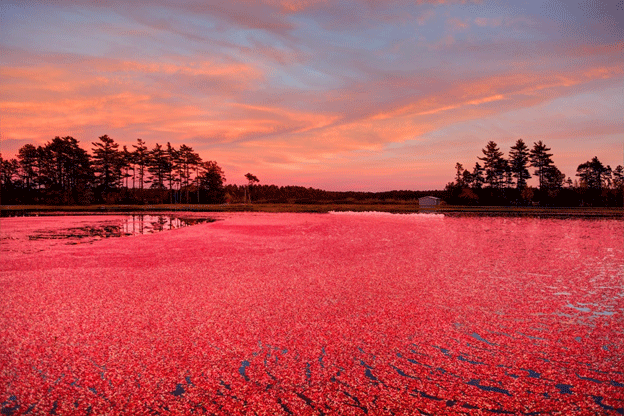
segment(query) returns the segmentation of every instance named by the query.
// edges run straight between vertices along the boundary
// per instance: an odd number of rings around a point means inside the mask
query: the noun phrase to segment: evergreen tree
[[[554,190],[562,188],[565,180],[565,176],[556,166],[552,165],[545,170],[544,175],[545,187],[550,190]]]
[[[504,170],[503,154],[500,150],[495,142],[489,141],[484,149],[482,149],[484,156],[478,158],[484,162],[484,168],[486,175],[486,181],[491,188],[500,188],[503,182]]]
[[[551,158],[554,154],[548,153],[551,149],[546,147],[546,146],[541,140],[534,144],[534,148],[530,150],[530,156],[531,166],[535,168],[535,174],[539,180],[539,187],[541,191],[546,185],[546,174],[553,163]]]
[[[120,152],[120,156],[118,161],[121,174],[122,181],[127,191],[129,187],[129,179],[132,175],[129,174],[132,164],[133,155],[128,149],[126,145],[124,145],[122,151]]]
[[[226,179],[222,170],[215,161],[208,161],[201,164],[200,185],[203,194],[205,194],[207,203],[222,203],[225,199],[225,190],[224,183]]]
[[[167,175],[171,170],[171,165],[169,161],[167,153],[165,152],[160,144],[156,143],[155,147],[150,151],[147,168],[152,177],[152,183],[151,188],[160,189],[165,189],[164,183]]]
[[[86,151],[79,146],[79,142],[71,136],[61,138],[57,136],[50,142],[45,145],[42,154],[45,155],[44,165],[42,170],[44,175],[45,189],[49,198],[53,201],[67,203],[84,202],[84,193],[90,190],[93,179],[93,172],[89,156]]]
[[[246,194],[245,203],[249,202],[250,204],[251,202],[251,190],[254,185],[255,184],[259,182],[259,179],[254,175],[250,173],[246,173],[248,174],[245,174],[245,178],[249,181],[248,182],[246,189]]]
[[[120,182],[121,174],[119,159],[120,159],[119,144],[117,143],[107,135],[99,136],[99,142],[92,142],[93,146],[93,168],[97,176],[97,183],[103,193],[107,192],[118,187]]]
[[[605,167],[596,156],[590,161],[588,161],[578,166],[576,176],[579,176],[581,181],[581,185],[591,189],[600,190],[604,187],[608,187],[609,185],[611,174],[611,169],[609,166]]]
[[[464,186],[464,180],[463,182],[464,177],[463,175],[464,169],[462,164],[458,162],[457,162],[455,166],[456,172],[456,178],[455,178],[457,186]]]
[[[16,182],[19,169],[19,162],[15,159],[3,159],[0,153],[0,195],[6,195],[2,197],[5,202],[3,203],[12,202],[10,199],[11,193],[18,185]]]
[[[464,186],[471,187],[473,186],[474,180],[472,173],[468,170],[467,169],[463,171],[462,175],[462,179]]]
[[[613,171],[613,188],[615,189],[619,189],[624,190],[624,168],[622,165],[618,165]]]
[[[144,189],[144,185],[147,181],[146,180],[146,170],[148,166],[149,162],[149,158],[150,154],[146,145],[139,137],[137,140],[137,144],[133,146],[135,150],[133,152],[133,159],[138,169],[139,185],[139,189],[142,190]]]
[[[18,150],[17,158],[19,165],[19,174],[26,185],[26,188],[29,193],[32,189],[33,185],[35,185],[38,172],[38,157],[37,148],[31,144],[26,144]]]
[[[186,201],[188,204],[189,198],[189,187],[192,182],[191,180],[193,171],[196,171],[198,166],[201,161],[201,157],[190,147],[182,144],[178,152],[178,158],[180,169],[180,173],[181,185],[185,190]]]
[[[531,176],[528,170],[529,158],[529,150],[528,148],[522,139],[518,139],[515,145],[511,147],[510,154],[510,167],[513,177],[516,178],[516,188],[521,189],[525,188],[527,184],[527,181]]]
[[[483,185],[485,182],[484,177],[483,175],[484,171],[480,164],[476,162],[472,172],[472,179],[473,187],[476,189],[481,189]]]

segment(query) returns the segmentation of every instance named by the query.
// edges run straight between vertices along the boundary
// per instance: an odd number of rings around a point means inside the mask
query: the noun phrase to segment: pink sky
[[[471,168],[490,139],[506,153],[519,137],[529,144],[541,139],[552,149],[556,166],[574,180],[577,166],[595,156],[613,167],[624,163],[624,3],[604,0],[519,2],[510,0],[480,1],[269,0],[257,1],[178,1],[148,0],[136,4],[112,0],[101,1],[7,2],[0,4],[0,104],[1,108],[0,147],[3,157],[12,157],[25,143],[44,144],[55,136],[74,136],[86,150],[103,133],[128,146],[141,137],[151,148],[157,143],[188,144],[206,160],[215,160],[224,168],[228,183],[244,183],[244,174],[251,171],[265,184],[310,186],[330,190],[442,189],[453,177],[456,161]]]

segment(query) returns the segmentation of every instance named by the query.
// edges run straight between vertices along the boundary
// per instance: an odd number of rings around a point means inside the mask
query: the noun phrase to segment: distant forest
[[[578,166],[574,180],[561,172],[553,163],[551,150],[541,141],[534,143],[532,148],[528,147],[521,138],[510,149],[507,159],[494,141],[489,141],[482,150],[483,156],[478,158],[482,165],[477,161],[471,170],[467,169],[460,163],[456,163],[455,181],[448,183],[445,189],[445,199],[448,204],[469,205],[510,205],[523,206],[530,205],[553,206],[623,206],[624,169],[620,164],[613,170],[609,165],[605,166],[596,156]],[[537,189],[526,184],[532,176],[528,168],[534,168],[533,175],[539,180]]]
[[[0,203],[7,205],[17,204],[65,205],[118,204],[209,204],[258,202],[263,203],[357,203],[361,202],[390,203],[405,201],[413,202],[419,197],[430,195],[441,198],[444,203],[466,205],[623,206],[624,170],[620,165],[614,169],[603,165],[596,157],[578,166],[575,181],[560,172],[553,162],[550,150],[540,141],[530,150],[521,139],[511,148],[508,160],[492,140],[483,150],[483,155],[470,171],[460,163],[456,164],[455,181],[448,184],[444,190],[423,191],[351,192],[333,192],[298,186],[261,185],[257,177],[250,173],[246,174],[247,185],[226,185],[224,170],[214,161],[205,161],[190,147],[183,144],[177,149],[169,143],[149,148],[140,138],[129,150],[127,146],[122,147],[105,134],[92,143],[91,155],[72,137],[56,137],[41,147],[27,144],[20,148],[15,159],[4,160],[0,154]],[[536,188],[527,185],[531,166],[540,186]]]
[[[8,205],[17,204],[67,205],[114,204],[208,204],[257,202],[266,203],[295,203],[383,201],[409,201],[425,195],[444,196],[444,191],[394,191],[377,193],[365,192],[332,192],[298,186],[260,185],[257,177],[250,173],[245,175],[247,185],[225,185],[226,177],[221,167],[214,161],[205,161],[190,147],[183,144],[177,149],[169,143],[163,145],[157,144],[151,149],[140,139],[130,148],[122,147],[105,134],[92,144],[91,154],[81,148],[78,141],[72,137],[57,137],[43,146],[25,145],[19,149],[15,159],[4,160],[0,154],[0,203]]]

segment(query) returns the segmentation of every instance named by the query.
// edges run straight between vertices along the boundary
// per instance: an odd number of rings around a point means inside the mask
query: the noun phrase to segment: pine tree
[[[27,144],[18,149],[17,159],[19,163],[19,173],[21,177],[25,182],[27,191],[30,192],[35,182],[37,176],[38,166],[37,150],[35,146],[31,144]]]
[[[147,182],[146,177],[146,170],[148,166],[149,162],[149,158],[150,154],[146,145],[142,140],[143,139],[137,138],[137,144],[133,146],[135,150],[133,152],[133,158],[134,162],[138,168],[139,184],[139,189],[142,190],[144,189],[144,184]]]
[[[530,158],[531,164],[535,169],[535,174],[539,180],[539,187],[541,191],[546,185],[545,176],[550,167],[552,166],[553,162],[551,158],[554,154],[548,153],[551,149],[546,147],[547,146],[541,142],[543,141],[538,141],[530,151]]]
[[[95,146],[92,148],[93,154],[93,168],[97,176],[97,181],[99,185],[104,193],[110,190],[118,187],[121,176],[119,160],[120,159],[119,144],[117,143],[107,135],[99,136],[100,142],[91,142]]]
[[[522,139],[518,139],[515,145],[511,147],[510,154],[510,167],[513,177],[516,178],[516,188],[521,190],[526,187],[527,181],[531,176],[528,170],[529,158],[529,150],[528,148]]]
[[[167,174],[172,169],[167,155],[160,144],[156,143],[155,147],[149,152],[149,157],[147,165],[148,172],[151,174],[153,179],[151,188],[161,189],[165,189],[164,182]]]
[[[591,189],[600,190],[604,187],[609,187],[611,176],[611,170],[610,166],[605,167],[596,156],[591,160],[579,165],[577,169],[577,176],[580,177],[582,186],[585,186]]]
[[[484,156],[478,158],[484,162],[484,168],[486,175],[486,182],[493,188],[498,188],[502,185],[504,174],[504,169],[503,154],[500,150],[495,142],[489,141],[484,149],[482,149]]]
[[[473,187],[476,189],[481,189],[485,181],[483,175],[484,171],[480,164],[476,162],[472,172],[472,179]]]

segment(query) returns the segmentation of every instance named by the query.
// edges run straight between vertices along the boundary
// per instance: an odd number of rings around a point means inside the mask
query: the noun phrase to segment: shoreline
[[[595,218],[624,219],[624,209],[620,207],[532,207],[488,206],[457,206],[445,205],[434,207],[420,208],[417,204],[409,203],[372,203],[350,204],[321,203],[317,204],[220,204],[216,205],[194,204],[131,205],[52,206],[48,205],[0,205],[0,217],[5,217],[39,215],[70,215],[144,213],[153,212],[262,212],[275,213],[327,213],[331,211],[374,212],[384,212],[400,214],[425,213],[436,213],[454,217],[470,216],[517,217],[572,218]]]

